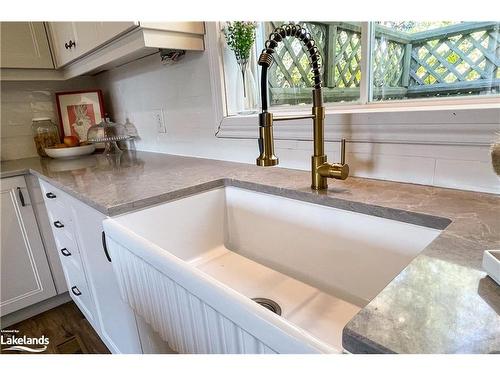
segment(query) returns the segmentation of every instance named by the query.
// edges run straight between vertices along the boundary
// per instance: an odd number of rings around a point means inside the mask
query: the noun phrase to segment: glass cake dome
[[[92,126],[88,129],[87,136],[87,141],[94,143],[104,143],[105,147],[104,154],[111,154],[118,153],[122,152],[118,146],[116,142],[126,140],[130,137],[129,136],[126,129],[123,125],[116,123],[112,122],[109,117],[105,117],[103,121],[97,124]]]

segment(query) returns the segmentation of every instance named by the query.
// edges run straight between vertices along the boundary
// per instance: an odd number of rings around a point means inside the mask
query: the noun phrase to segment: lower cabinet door
[[[70,295],[73,300],[77,305],[90,323],[95,321],[93,301],[91,294],[88,289],[88,286],[82,271],[75,267],[74,263],[67,259],[62,260],[64,269],[66,276],[68,288]]]
[[[129,305],[122,301],[118,284],[115,278],[110,260],[103,246],[103,236],[102,221],[106,216],[75,199],[71,198],[70,205],[73,211],[73,226],[84,266],[90,291],[94,298],[100,329],[100,336],[112,353],[143,353],[137,325],[135,315]]]
[[[56,295],[56,292],[43,245],[27,189],[25,180],[23,176],[1,179],[1,241],[0,256],[1,270],[0,317]]]

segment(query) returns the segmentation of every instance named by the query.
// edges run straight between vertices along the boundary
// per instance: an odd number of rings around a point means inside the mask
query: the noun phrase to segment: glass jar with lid
[[[47,157],[47,154],[45,152],[45,148],[48,148],[60,143],[60,139],[58,127],[54,124],[50,118],[46,117],[39,118],[32,118],[32,130],[35,144],[36,148],[38,154],[43,157]]]

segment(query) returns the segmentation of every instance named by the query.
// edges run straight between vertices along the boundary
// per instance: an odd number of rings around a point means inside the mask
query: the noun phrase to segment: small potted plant
[[[242,21],[233,21],[231,22],[227,22],[223,30],[227,45],[234,53],[242,75],[244,103],[243,106],[245,110],[239,113],[250,113],[255,112],[256,106],[256,90],[255,83],[252,72],[249,65],[249,60],[255,40],[255,31],[257,26],[256,22]]]

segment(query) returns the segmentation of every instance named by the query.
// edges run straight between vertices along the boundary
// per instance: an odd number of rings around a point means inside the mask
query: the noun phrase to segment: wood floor
[[[53,354],[109,354],[109,351],[84,316],[73,302],[69,302],[6,328],[3,331],[17,330],[16,337],[20,337],[24,336],[36,338],[40,337],[44,335],[50,339],[47,350],[42,353]],[[2,351],[3,355],[7,353],[12,354],[20,353],[27,354],[26,352]],[[3,337],[8,334],[2,333]],[[3,348],[8,345],[2,345]]]

